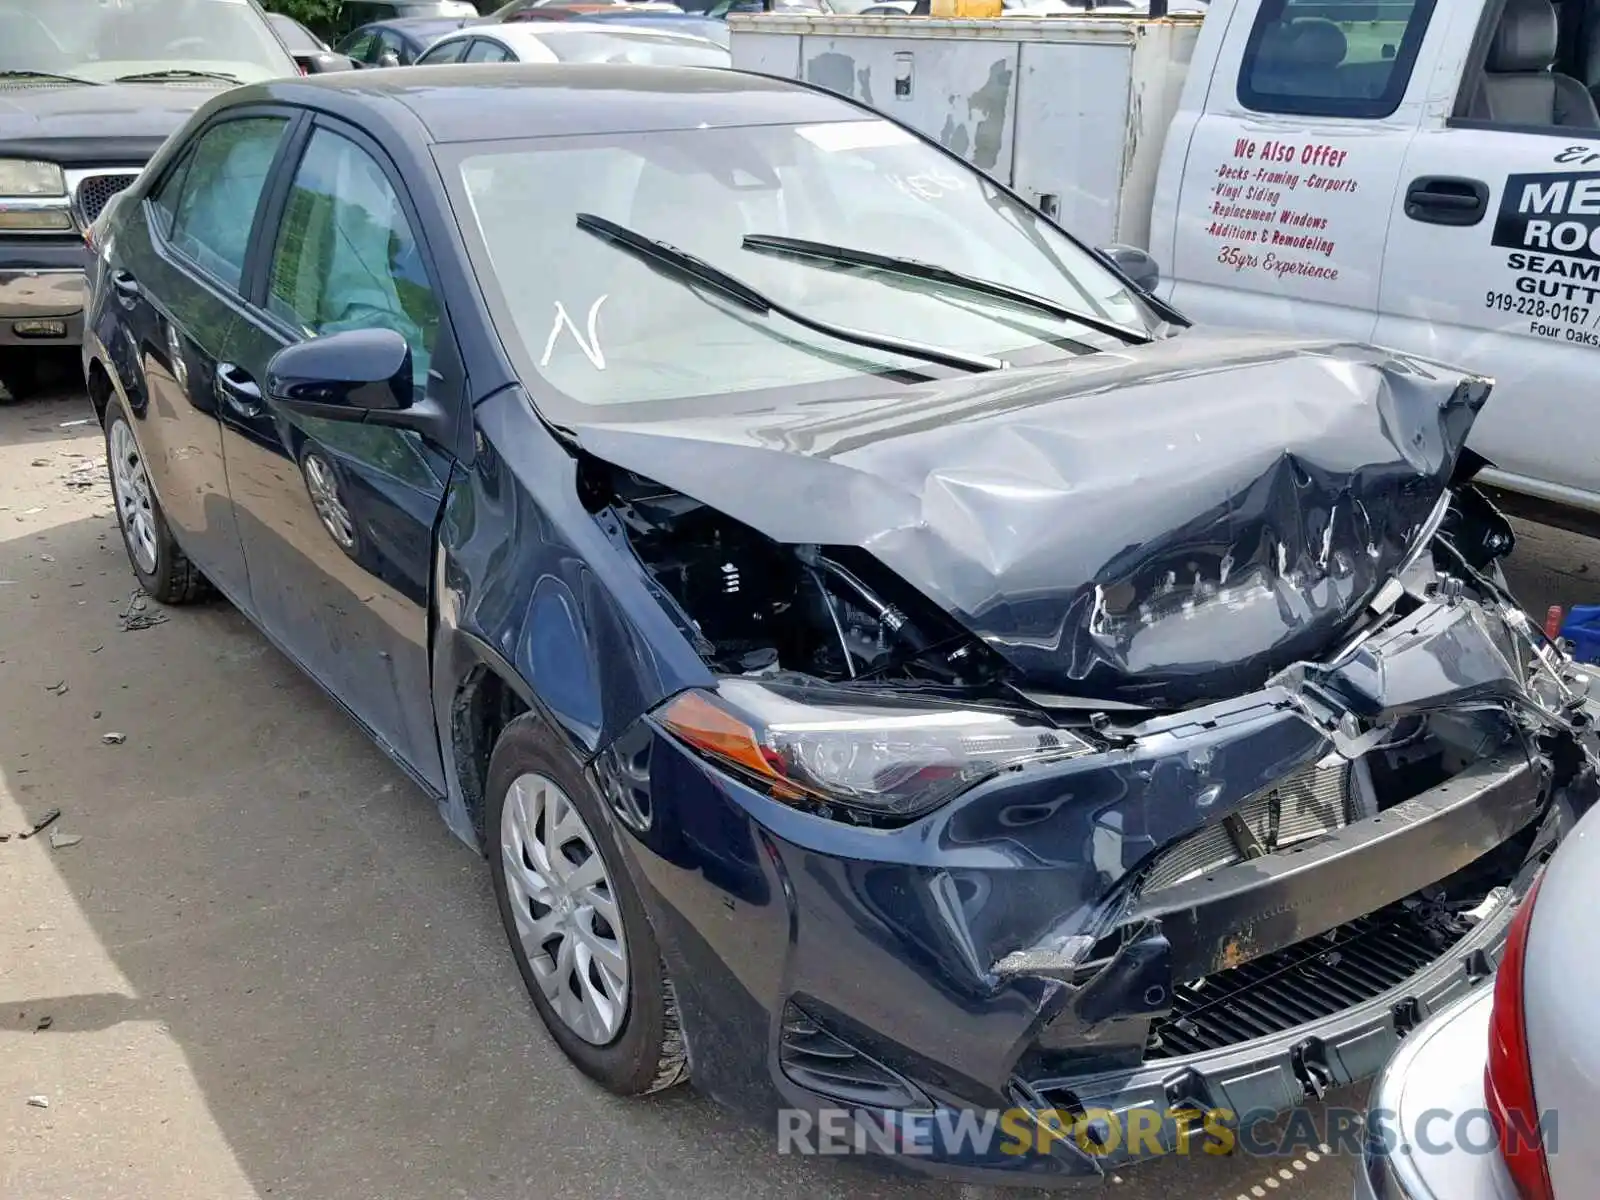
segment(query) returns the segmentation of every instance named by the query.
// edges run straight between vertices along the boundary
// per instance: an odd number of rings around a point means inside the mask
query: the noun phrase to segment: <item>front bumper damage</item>
[[[1249,695],[1109,729],[1102,752],[1003,772],[945,807],[899,829],[853,827],[783,805],[713,767],[646,720],[596,760],[597,781],[632,837],[628,842],[679,998],[697,1084],[728,1101],[818,1111],[840,1108],[868,1117],[876,1150],[899,1129],[904,1163],[961,1178],[1043,1183],[1089,1178],[1182,1144],[1200,1112],[1233,1123],[1284,1110],[1331,1087],[1372,1077],[1421,1016],[1490,979],[1511,912],[1535,870],[1597,794],[1591,685],[1494,587],[1471,596],[1429,571],[1405,617],[1389,616],[1319,663],[1299,663]],[[1286,780],[1344,780],[1341,819],[1306,825],[1307,796]],[[1057,1129],[1065,1116],[1088,1135],[1016,1139],[1022,1121]],[[1221,866],[1206,850],[1221,838],[1241,852]],[[1145,1131],[1129,1145],[1135,1111]]]

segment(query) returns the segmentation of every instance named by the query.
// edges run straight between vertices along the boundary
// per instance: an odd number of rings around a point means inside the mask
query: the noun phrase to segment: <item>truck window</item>
[[[1238,99],[1243,106],[1257,112],[1373,119],[1392,115],[1403,97],[1436,0],[1263,0],[1247,42],[1238,83]]]
[[[1559,7],[1550,0],[1505,0],[1486,9],[1475,45],[1474,64],[1458,97],[1457,114],[1469,124],[1537,132],[1600,129],[1595,93],[1600,92],[1600,6],[1580,0],[1565,0]]]

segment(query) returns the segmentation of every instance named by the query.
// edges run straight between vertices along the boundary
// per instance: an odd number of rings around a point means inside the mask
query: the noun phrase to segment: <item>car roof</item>
[[[524,137],[660,131],[695,128],[874,120],[883,118],[832,93],[792,81],[720,68],[604,64],[471,64],[379,69],[280,79],[233,89],[226,104],[280,101],[324,109],[358,123],[363,109],[378,125],[396,126],[383,109],[389,102],[407,108],[435,143],[464,143],[504,139],[510,129]]]
[[[436,46],[446,41],[466,40],[470,37],[484,37],[498,40],[514,48],[538,49],[546,39],[569,35],[596,34],[615,39],[657,43],[677,43],[687,46],[716,45],[703,36],[666,28],[642,28],[615,22],[568,21],[507,24],[462,30],[440,41]]]
[[[369,22],[359,27],[355,32],[374,29],[389,29],[414,38],[452,32],[476,23],[473,18],[462,16],[450,17],[431,16],[390,18]]]

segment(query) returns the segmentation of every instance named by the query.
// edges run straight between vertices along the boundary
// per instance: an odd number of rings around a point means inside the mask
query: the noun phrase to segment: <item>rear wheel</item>
[[[516,962],[535,1005],[552,1037],[579,1069],[617,1095],[639,1095],[662,1090],[687,1079],[687,1062],[676,1003],[648,917],[615,843],[604,809],[582,773],[549,747],[537,719],[523,715],[509,724],[496,744],[489,769],[487,827],[493,888]]]
[[[105,427],[108,465],[120,529],[132,568],[143,589],[159,602],[175,605],[189,603],[203,596],[207,590],[205,578],[182,551],[173,537],[150,482],[147,468],[121,400],[114,397],[107,408]]]

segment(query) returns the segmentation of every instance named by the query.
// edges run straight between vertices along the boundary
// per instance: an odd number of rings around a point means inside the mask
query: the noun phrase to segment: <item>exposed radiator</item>
[[[1325,769],[1312,763],[1247,801],[1235,813],[1264,851],[1280,849],[1348,825],[1353,815],[1350,782],[1351,769],[1348,763]],[[1166,887],[1245,861],[1246,855],[1238,837],[1226,824],[1219,821],[1159,853],[1143,882],[1144,892]]]

